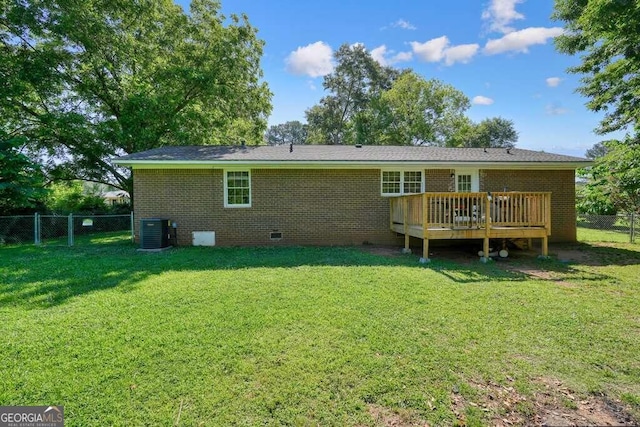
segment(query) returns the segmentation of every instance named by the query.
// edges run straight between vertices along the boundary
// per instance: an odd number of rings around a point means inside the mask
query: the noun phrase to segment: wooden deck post
[[[484,224],[485,228],[485,236],[483,240],[483,257],[485,261],[489,261],[489,254],[490,248],[489,248],[491,229],[491,201],[487,192],[485,199],[485,220]]]
[[[404,230],[405,246],[404,251],[409,254],[410,248],[410,242],[409,227],[408,222],[409,214],[408,210],[409,208],[408,197],[403,197],[403,222]]]
[[[428,231],[429,227],[428,215],[429,211],[429,205],[428,207],[429,200],[427,194],[425,193],[422,198],[422,216],[423,238],[423,258],[424,262],[429,262],[429,235]]]

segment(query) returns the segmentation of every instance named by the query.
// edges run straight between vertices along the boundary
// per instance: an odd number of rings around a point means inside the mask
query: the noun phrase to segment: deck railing
[[[420,226],[432,229],[444,228],[455,229],[482,229],[488,226],[493,227],[545,227],[550,231],[551,192],[503,192],[487,193],[480,193],[426,193],[394,197],[390,199],[391,209],[390,224],[404,224],[408,226]]]

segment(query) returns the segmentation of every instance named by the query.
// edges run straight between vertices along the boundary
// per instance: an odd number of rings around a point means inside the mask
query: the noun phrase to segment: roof
[[[583,167],[591,164],[587,159],[550,153],[520,149],[488,148],[451,148],[424,146],[324,145],[294,145],[291,152],[289,144],[278,146],[170,146],[158,148],[117,158],[115,162],[123,166],[142,167],[146,166],[163,167],[179,165],[218,165],[222,166],[239,165],[285,165],[325,166],[408,165],[466,165],[470,167],[492,165],[498,166],[515,165],[563,166],[567,168]]]

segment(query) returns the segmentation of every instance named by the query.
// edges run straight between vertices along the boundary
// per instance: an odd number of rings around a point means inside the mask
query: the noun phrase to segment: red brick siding
[[[252,208],[224,208],[223,170],[212,170],[136,170],[134,174],[135,214],[137,219],[152,217],[167,217],[178,223],[179,245],[191,244],[191,231],[216,231],[216,245],[224,246],[239,245],[270,245],[274,244],[335,245],[360,244],[367,242],[378,244],[397,244],[400,240],[389,229],[389,200],[380,195],[380,170],[302,170],[254,169],[251,173]],[[283,234],[282,240],[274,242],[270,238],[271,231],[277,231]]]
[[[512,191],[551,192],[551,217],[552,221],[550,241],[561,242],[571,242],[576,240],[575,180],[575,172],[571,170],[530,170],[526,171],[520,170],[482,170],[480,174],[480,191]]]
[[[166,217],[177,223],[179,244],[190,245],[193,231],[216,231],[216,245],[344,245],[368,242],[376,244],[400,244],[402,240],[389,230],[389,200],[380,195],[380,170],[319,170],[255,169],[251,172],[252,208],[224,208],[224,183],[222,169],[202,170],[172,169],[154,170],[139,169],[134,171],[135,214],[137,236],[140,218]],[[502,191],[506,185],[508,191],[552,191],[552,241],[575,241],[575,196],[573,171],[547,171],[487,170],[480,172],[480,191]],[[425,170],[425,191],[442,192],[452,191],[452,170]],[[283,238],[279,241],[270,240],[271,231],[282,232]]]
[[[455,178],[450,176],[454,173],[454,170],[444,169],[427,169],[425,172],[425,191],[430,192],[447,192],[454,191],[455,182]]]

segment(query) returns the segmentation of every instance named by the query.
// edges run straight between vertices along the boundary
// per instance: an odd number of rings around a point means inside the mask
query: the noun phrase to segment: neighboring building
[[[106,192],[102,196],[108,206],[118,205],[122,204],[126,204],[130,202],[130,197],[129,193],[123,190],[118,190],[114,191],[110,191]]]
[[[448,193],[443,196],[474,192],[528,192],[551,192],[550,222],[547,226],[552,241],[576,241],[575,169],[590,164],[586,159],[519,149],[446,148],[414,146],[335,146],[301,145],[297,146],[200,146],[165,147],[114,159],[119,165],[131,167],[133,171],[135,199],[134,210],[136,218],[164,217],[176,223],[178,244],[192,244],[193,232],[215,231],[215,243],[220,246],[285,244],[300,245],[398,244],[403,241],[393,229],[390,209],[390,197],[426,192]],[[456,208],[449,216],[453,229],[463,215]],[[481,212],[483,222],[487,216]]]

